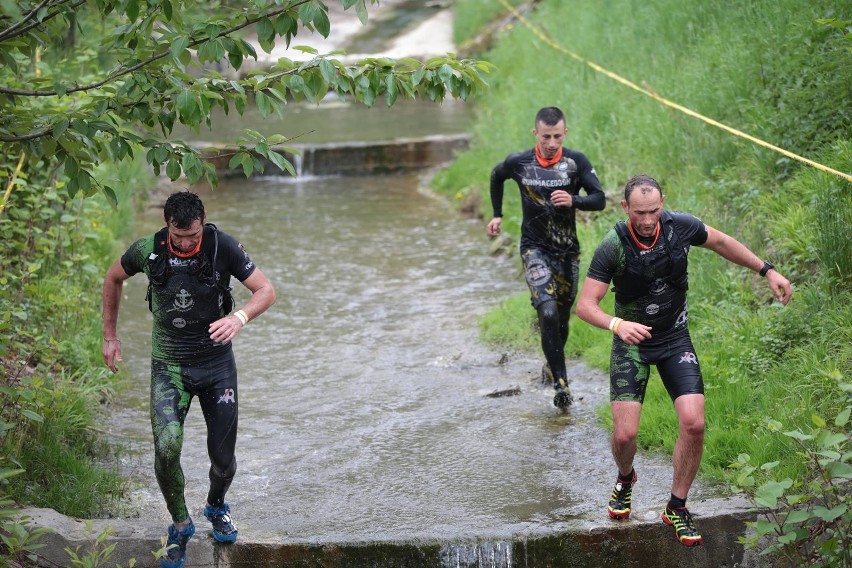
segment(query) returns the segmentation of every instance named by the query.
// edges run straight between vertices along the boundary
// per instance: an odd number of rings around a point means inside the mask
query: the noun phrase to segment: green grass
[[[117,459],[97,429],[102,403],[112,397],[115,381],[101,361],[101,320],[100,291],[102,275],[118,254],[118,237],[131,226],[132,208],[152,180],[143,165],[130,163],[102,169],[97,175],[110,178],[124,192],[121,197],[122,208],[113,211],[103,198],[70,198],[54,190],[44,190],[36,173],[12,193],[7,212],[12,230],[2,244],[3,254],[0,258],[0,327],[4,332],[0,347],[0,453],[0,469],[24,469],[23,473],[8,479],[4,492],[18,504],[52,508],[69,516],[88,518],[113,515],[125,483],[117,469]],[[29,218],[29,224],[13,223],[20,218]]]
[[[477,101],[471,148],[433,180],[435,190],[463,202],[480,204],[479,217],[490,220],[489,170],[509,153],[533,146],[532,119],[538,107],[557,105],[565,110],[569,129],[566,146],[583,151],[593,163],[605,189],[615,197],[604,212],[593,214],[579,228],[583,251],[581,281],[596,243],[623,213],[617,203],[625,179],[637,173],[651,174],[663,184],[669,209],[692,211],[708,224],[738,238],[759,255],[771,259],[794,284],[794,298],[786,308],[774,303],[765,280],[702,249],[690,252],[690,320],[707,390],[707,432],[702,474],[714,479],[724,479],[726,467],[744,452],[760,463],[781,460],[777,475],[801,479],[805,471],[787,438],[774,432],[777,421],[783,430],[807,429],[823,420],[831,422],[843,406],[838,384],[852,372],[852,238],[852,184],[679,113],[600,74],[539,40],[520,23],[500,31],[492,50],[478,55],[497,65],[489,80],[491,89]],[[668,0],[649,3],[615,0],[603,11],[591,0],[570,3],[542,0],[528,17],[534,27],[548,33],[559,45],[695,111],[843,172],[852,172],[852,41],[845,35],[852,18],[852,5],[840,1],[739,0],[726,4]],[[533,311],[525,293],[501,302],[483,321],[483,340],[539,351]],[[643,413],[639,444],[648,451],[671,451],[678,431],[671,403],[659,381],[651,381]],[[567,352],[598,368],[608,370],[610,336],[573,317]],[[517,240],[521,210],[514,186],[507,184],[503,228]],[[456,15],[476,10],[479,1],[458,0]],[[612,311],[612,294],[603,299],[603,309]],[[599,415],[608,424],[607,407]]]

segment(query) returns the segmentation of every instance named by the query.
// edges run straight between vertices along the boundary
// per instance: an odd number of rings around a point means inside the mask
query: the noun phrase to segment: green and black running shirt
[[[201,274],[210,273],[209,267],[213,260],[208,240],[214,238],[211,226],[207,225],[204,229],[200,251],[187,259],[169,253],[168,247],[157,247],[167,256],[168,264],[161,285],[151,285],[150,290],[153,319],[152,336],[152,358],[173,363],[195,363],[223,353],[231,349],[231,345],[212,342],[208,328],[211,323],[226,315],[223,305],[224,296],[222,288],[228,288],[231,276],[242,282],[253,273],[256,267],[241,244],[232,237],[219,230],[214,271],[219,286],[209,277],[205,279]],[[121,266],[130,277],[143,271],[151,280],[149,258],[154,254],[156,234],[135,241],[121,257]]]
[[[551,255],[562,256],[575,256],[580,254],[580,245],[577,238],[575,216],[575,210],[602,210],[605,205],[605,196],[595,171],[589,160],[583,153],[563,147],[560,161],[548,167],[542,167],[536,159],[534,148],[521,152],[511,154],[491,171],[490,192],[494,217],[501,217],[504,186],[506,179],[513,179],[519,187],[522,205],[522,222],[520,248],[521,252],[531,249],[537,249]],[[564,190],[572,195],[573,207],[556,207],[549,198],[554,190]],[[578,195],[582,187],[587,195]]]
[[[589,278],[608,284],[613,281],[615,296],[615,316],[652,327],[652,340],[663,339],[665,332],[686,329],[688,320],[687,305],[687,257],[690,246],[700,246],[706,242],[708,235],[705,225],[701,220],[687,213],[663,211],[661,218],[661,233],[654,246],[642,251],[627,232],[623,221],[607,233],[594,253],[587,274]],[[653,239],[639,239],[647,247]]]

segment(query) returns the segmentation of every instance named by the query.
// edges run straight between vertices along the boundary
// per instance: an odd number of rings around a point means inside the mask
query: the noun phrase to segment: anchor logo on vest
[[[184,289],[181,289],[179,293],[175,296],[174,305],[175,309],[182,311],[186,311],[190,309],[194,304],[194,300],[192,298],[190,293]]]
[[[225,389],[223,394],[218,400],[217,404],[226,403],[235,403],[235,393],[234,389],[229,388]]]

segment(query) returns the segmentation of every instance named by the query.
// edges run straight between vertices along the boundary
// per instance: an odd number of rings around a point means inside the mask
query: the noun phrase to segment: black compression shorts
[[[656,366],[665,387],[672,401],[684,394],[704,394],[704,387],[699,364],[688,331],[682,331],[663,342],[649,344],[629,345],[616,336],[613,340],[610,368],[610,400],[643,402],[652,365]]]

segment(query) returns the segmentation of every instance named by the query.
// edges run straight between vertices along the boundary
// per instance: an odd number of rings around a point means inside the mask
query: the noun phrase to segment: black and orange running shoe
[[[613,519],[620,520],[628,520],[631,510],[632,487],[638,479],[638,477],[634,469],[632,480],[627,483],[617,478],[608,507],[609,516]]]
[[[662,519],[665,524],[674,527],[678,541],[685,546],[696,546],[702,544],[702,538],[695,527],[692,516],[686,507],[673,509],[667,506],[662,515]]]

